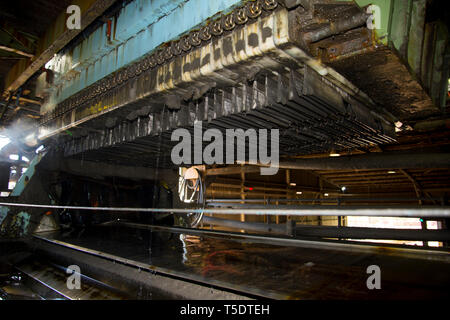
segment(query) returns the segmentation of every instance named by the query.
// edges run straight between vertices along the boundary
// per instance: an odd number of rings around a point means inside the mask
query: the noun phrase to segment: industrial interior
[[[274,299],[279,300],[382,300],[448,299],[450,294],[450,138],[449,11],[441,0],[14,0],[0,3],[0,300],[114,300],[119,299],[178,300],[182,299],[221,300]],[[191,138],[180,149],[182,134]],[[174,153],[183,161],[174,161]]]

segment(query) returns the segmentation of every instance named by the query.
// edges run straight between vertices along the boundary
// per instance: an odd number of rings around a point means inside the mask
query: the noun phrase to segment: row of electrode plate
[[[68,112],[103,93],[134,78],[150,68],[154,68],[165,63],[174,57],[188,52],[193,48],[197,47],[212,39],[213,36],[221,36],[224,32],[233,30],[236,26],[245,24],[250,20],[257,19],[264,11],[269,12],[275,10],[279,5],[276,0],[257,0],[247,2],[244,6],[236,8],[228,14],[222,16],[214,21],[207,23],[198,30],[194,30],[180,39],[164,44],[152,53],[139,61],[121,69],[114,73],[100,80],[57,105],[55,109],[45,114],[41,119],[41,125],[45,124],[50,121]]]
[[[195,123],[202,121],[204,129],[215,128],[220,130],[242,128],[280,129],[280,150],[287,154],[323,152],[333,147],[340,149],[358,148],[374,144],[390,143],[395,141],[386,131],[381,122],[374,118],[366,107],[358,104],[332,105],[318,97],[302,95],[304,77],[292,70],[285,75],[261,74],[251,83],[242,83],[236,87],[211,90],[199,101],[186,103],[178,112],[171,112],[166,108],[157,113],[151,113],[145,116],[137,116],[122,121],[112,127],[71,137],[63,143],[65,155],[70,156],[82,153],[93,151],[100,154],[109,153],[106,149],[113,147],[117,156],[121,153],[130,155],[139,150],[141,158],[145,154],[157,154],[161,151],[170,151],[175,143],[170,140],[170,132],[177,128],[186,128],[192,132]],[[158,143],[159,135],[164,135],[162,143]]]

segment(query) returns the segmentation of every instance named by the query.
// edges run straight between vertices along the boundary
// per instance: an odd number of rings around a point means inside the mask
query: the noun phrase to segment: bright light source
[[[44,149],[44,145],[42,145],[38,147],[35,151],[35,153],[38,153]]]
[[[22,168],[22,174],[26,172],[27,170],[27,168]]]
[[[22,155],[22,160],[26,162],[29,162],[30,161],[27,157],[23,156]]]
[[[14,174],[17,172],[14,168],[12,171],[11,169],[11,173]]]
[[[14,189],[14,188],[16,184],[16,182],[14,181],[10,181],[8,184],[8,189],[10,190]]]
[[[392,170],[387,172],[389,174],[394,174],[397,172]]]
[[[327,197],[330,195],[327,193],[325,193],[324,196]]]
[[[9,159],[12,160],[19,160],[19,156],[16,154],[11,154],[10,156],[9,154]]]
[[[0,136],[0,150],[11,142],[11,141],[8,137],[4,136]]]
[[[331,150],[329,156],[332,157],[339,157],[341,154],[335,151],[336,150]]]
[[[301,195],[303,193],[301,191],[297,191],[296,193],[297,195]]]
[[[290,186],[296,186],[296,183],[290,183]]]
[[[347,188],[344,186],[341,188],[342,192],[345,192]]]

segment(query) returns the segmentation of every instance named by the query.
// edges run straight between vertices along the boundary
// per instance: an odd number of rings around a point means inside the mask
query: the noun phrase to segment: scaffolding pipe
[[[255,215],[280,215],[303,216],[367,216],[390,217],[415,217],[438,218],[450,218],[450,207],[442,207],[438,208],[434,207],[408,208],[409,207],[399,208],[380,207],[374,208],[361,207],[341,208],[337,208],[334,206],[305,206],[300,209],[266,209],[244,208],[236,209],[214,208],[213,209],[207,208],[196,209],[190,208],[144,208],[122,207],[101,207],[69,206],[47,205],[34,204],[14,203],[0,202],[0,206],[20,207],[54,209],[80,210],[103,211],[130,212],[165,213],[190,213],[221,214],[238,215],[242,214]]]
[[[412,229],[375,228],[357,227],[345,227],[323,226],[297,226],[295,229],[295,235],[301,237],[316,237],[329,238],[352,239],[373,239],[396,240],[434,241],[450,241],[450,230],[434,230]]]

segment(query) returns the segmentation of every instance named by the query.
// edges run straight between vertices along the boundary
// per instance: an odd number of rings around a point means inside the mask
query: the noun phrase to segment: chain
[[[192,49],[200,46],[215,37],[221,36],[224,32],[231,31],[238,26],[245,24],[261,16],[264,11],[270,12],[276,9],[279,5],[277,0],[257,0],[248,2],[243,6],[236,8],[231,12],[205,24],[197,30],[195,30],[177,40],[165,44],[140,60],[107,76],[60,103],[54,110],[47,113],[41,118],[41,125],[46,123],[78,107],[116,87],[121,85],[138,76],[143,72],[163,64],[174,57],[182,55],[188,52]]]

